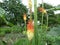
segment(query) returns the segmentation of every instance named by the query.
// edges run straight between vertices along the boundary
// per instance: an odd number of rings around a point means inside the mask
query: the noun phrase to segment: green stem
[[[30,8],[30,20],[32,20],[32,8]]]
[[[10,22],[8,22],[4,17],[3,19],[6,24],[6,25],[13,26],[15,26]]]
[[[43,14],[42,12],[42,17],[41,28],[42,30],[43,22]]]
[[[44,27],[43,23],[44,24],[43,20],[44,21],[43,17],[44,19],[44,13],[42,11],[42,15],[41,26],[41,31],[40,36],[41,40],[40,38],[40,44],[38,45],[45,45],[45,40],[44,42],[45,38],[45,29],[42,27]],[[43,0],[42,1],[42,7],[44,10],[44,5]]]
[[[43,19],[44,13],[42,11],[42,17],[41,28],[42,30],[43,23]],[[44,8],[43,0],[42,1],[42,8]]]
[[[35,45],[38,45],[38,35],[37,24],[37,0],[34,0],[34,29],[35,41]]]
[[[47,24],[46,28],[46,32],[48,28],[48,14],[46,14],[47,16],[47,23],[46,26]]]
[[[26,30],[26,20],[25,22],[25,32]]]
[[[32,45],[32,40],[30,40],[29,43],[29,45]]]
[[[48,14],[46,14],[47,16],[47,29],[48,27]]]

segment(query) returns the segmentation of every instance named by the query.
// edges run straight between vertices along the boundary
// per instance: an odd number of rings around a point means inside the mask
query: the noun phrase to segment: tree
[[[60,14],[58,14],[54,15],[56,16],[56,20],[57,24],[60,24]]]
[[[0,3],[0,5],[6,12],[6,19],[14,24],[20,23],[18,24],[22,25],[21,24],[23,21],[23,13],[27,13],[28,9],[27,10],[26,6],[23,5],[20,0],[4,0],[4,2],[2,3]]]
[[[7,21],[5,17],[5,10],[0,7],[0,26],[4,24],[5,26],[5,24],[11,26],[13,26],[13,24]]]

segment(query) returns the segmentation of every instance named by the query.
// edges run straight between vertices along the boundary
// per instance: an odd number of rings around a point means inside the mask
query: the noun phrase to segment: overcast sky
[[[54,6],[56,6],[60,4],[60,0],[43,0],[44,2],[50,4]],[[22,0],[22,3],[27,6],[28,9],[28,0]],[[37,6],[39,6],[39,3],[42,3],[42,0],[37,0]],[[56,11],[55,13],[60,13],[60,11]],[[34,4],[33,6],[32,11],[34,11]],[[34,3],[34,1],[35,0],[32,0],[33,5]]]
[[[60,4],[60,0],[43,0],[45,3],[48,3],[54,6],[55,6],[59,4]],[[26,5],[28,5],[28,0],[22,0],[22,2]],[[41,3],[42,0],[38,0],[37,1],[37,3]],[[31,1],[33,2],[34,0]]]

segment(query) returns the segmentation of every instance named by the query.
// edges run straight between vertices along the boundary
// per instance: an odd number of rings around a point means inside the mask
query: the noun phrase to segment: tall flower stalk
[[[29,45],[33,44],[32,43],[32,39],[34,36],[34,26],[32,18],[32,1],[30,0],[28,0],[29,10],[30,15],[30,19],[28,20],[27,29],[27,36],[29,41]]]
[[[42,42],[39,45],[45,45],[46,42],[44,40],[46,40],[46,31],[48,26],[48,15],[47,15],[47,11],[44,9],[44,3],[43,0],[42,0],[42,7],[39,8],[39,11],[42,13],[42,20],[41,20],[41,32],[40,32],[40,41]],[[44,25],[44,19],[43,18],[44,18],[44,13],[46,15],[46,18],[47,18],[47,23],[46,26]],[[45,26],[45,27],[44,27]]]
[[[29,40],[30,42],[34,36],[34,25],[32,20],[29,20],[27,26],[27,36]]]
[[[47,17],[46,16],[47,20],[47,24],[46,24],[48,28],[48,16],[47,12],[44,8],[44,4],[43,0],[42,1],[42,22],[41,26],[43,26],[43,18],[45,13]]]
[[[30,20],[32,20],[32,1],[30,0],[28,0],[29,10],[30,16]]]
[[[35,41],[35,45],[38,45],[38,35],[37,24],[37,0],[34,0],[34,31]]]
[[[25,32],[26,30],[26,21],[27,17],[25,13],[24,12],[23,17],[25,24]]]
[[[48,14],[46,12],[47,18],[47,30],[48,28]]]
[[[43,18],[44,14],[43,11],[44,5],[43,0],[42,1],[42,18],[41,25],[41,29],[42,31],[43,22]]]

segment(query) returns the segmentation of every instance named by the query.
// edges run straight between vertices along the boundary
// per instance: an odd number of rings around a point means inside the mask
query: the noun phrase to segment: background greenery
[[[27,14],[27,21],[29,19],[28,16],[31,14],[28,14],[28,8],[25,8],[27,7],[23,5],[20,0],[4,0],[4,1],[2,4],[0,1],[0,45],[29,45],[29,41],[26,36],[26,32],[24,26],[25,26],[23,18],[23,14],[26,13]],[[48,22],[49,26],[47,31],[45,31],[46,29],[46,15],[44,15],[44,24],[43,22],[44,26],[43,24],[43,30],[41,30],[41,25],[42,24],[38,25],[38,30],[37,28],[38,32],[38,38],[37,36],[38,40],[38,45],[44,45],[43,41],[44,42],[47,43],[49,45],[59,45],[60,43],[60,14],[54,14],[54,11],[59,10],[60,10],[60,5],[56,6],[53,6],[49,4],[44,3],[44,8],[48,10],[49,9],[54,8],[54,9],[47,11],[49,18],[49,24]],[[42,18],[42,13],[38,11],[38,7],[37,8],[37,14],[38,18],[37,16],[39,22],[40,20],[40,23],[42,19],[41,16]],[[33,39],[31,45],[35,45],[34,38]],[[34,11],[32,14],[33,19],[34,21]],[[38,4],[41,5],[39,7],[42,7],[42,4]],[[44,40],[41,40],[42,39]]]

